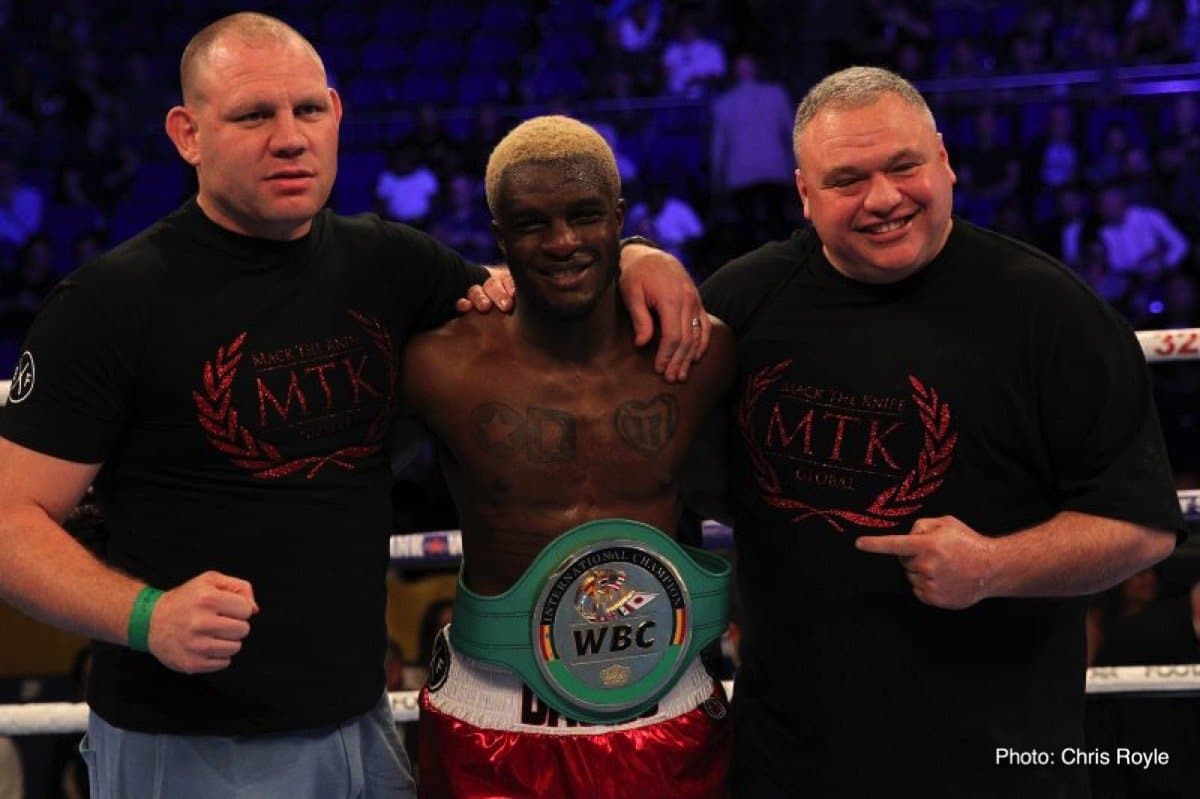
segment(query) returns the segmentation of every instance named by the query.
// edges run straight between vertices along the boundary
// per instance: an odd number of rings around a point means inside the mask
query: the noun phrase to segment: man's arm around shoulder
[[[405,344],[400,385],[404,402],[409,410],[420,416],[436,408],[438,395],[444,389],[455,390],[454,383],[463,379],[462,370],[470,367],[470,361],[483,356],[486,343],[497,328],[505,323],[505,315],[469,313],[454,319],[439,327],[413,336]]]

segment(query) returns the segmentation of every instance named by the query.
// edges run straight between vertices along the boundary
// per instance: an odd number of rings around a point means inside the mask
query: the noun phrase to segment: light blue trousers
[[[410,764],[395,727],[386,694],[374,709],[337,727],[275,735],[236,736],[232,737],[153,734],[128,731],[112,726],[93,713],[80,748],[88,767],[92,799],[354,799],[413,798],[415,793]]]

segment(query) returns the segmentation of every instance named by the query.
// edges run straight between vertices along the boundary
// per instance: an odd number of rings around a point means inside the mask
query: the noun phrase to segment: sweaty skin
[[[709,350],[685,384],[669,383],[654,372],[654,352],[635,346],[632,323],[620,303],[615,281],[622,208],[592,181],[582,180],[569,168],[527,164],[505,181],[505,201],[495,228],[520,291],[513,315],[469,315],[413,339],[406,349],[402,382],[409,407],[421,416],[438,441],[443,468],[459,511],[468,588],[485,596],[502,592],[514,583],[545,545],[572,527],[596,518],[619,517],[643,521],[673,536],[681,507],[678,478],[693,435],[731,383],[733,370],[732,336],[727,328],[715,321]]]
[[[669,384],[653,372],[653,352],[634,349],[632,327],[614,311],[614,335],[610,346],[586,363],[564,363],[520,345],[515,317],[471,314],[412,341],[406,353],[404,385],[420,387],[419,396],[411,398],[437,439],[444,471],[459,510],[468,588],[487,596],[509,588],[550,541],[574,526],[595,518],[620,517],[644,521],[673,536],[681,507],[677,481],[691,439],[724,390],[729,372],[721,363],[731,354],[728,329],[715,322],[711,348],[686,384]]]

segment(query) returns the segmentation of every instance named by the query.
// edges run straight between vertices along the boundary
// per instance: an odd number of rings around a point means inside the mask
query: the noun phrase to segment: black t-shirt
[[[409,334],[438,325],[453,316],[453,301],[483,274],[426,235],[370,215],[348,218],[322,211],[306,237],[283,243],[241,237],[208,221],[194,201],[66,279],[54,292],[28,334],[22,359],[33,382],[16,384],[0,417],[0,434],[26,447],[75,462],[104,463],[95,485],[108,530],[107,562],[161,589],[170,589],[209,569],[249,580],[261,611],[229,669],[194,677],[168,670],[150,655],[97,643],[88,699],[94,711],[124,729],[182,733],[229,734],[281,731],[339,723],[370,708],[383,691],[385,574],[388,558],[390,472],[383,446],[398,400],[399,354]]]
[[[1146,363],[1127,325],[1064,267],[1029,247],[957,219],[943,252],[920,272],[897,284],[881,286],[851,282],[829,264],[813,231],[760,248],[719,270],[701,288],[706,307],[732,327],[738,340],[738,378],[729,417],[728,479],[733,499],[740,586],[745,606],[743,661],[734,697],[739,734],[734,774],[753,777],[763,795],[786,795],[803,785],[816,795],[877,795],[1016,796],[1085,795],[1087,777],[1079,771],[994,767],[997,748],[1051,751],[1081,743],[1084,667],[1083,601],[993,598],[961,612],[930,608],[916,599],[897,558],[858,552],[853,541],[860,535],[906,533],[917,518],[953,515],[985,535],[1017,531],[1068,509],[1180,531],[1184,530],[1150,392]]]

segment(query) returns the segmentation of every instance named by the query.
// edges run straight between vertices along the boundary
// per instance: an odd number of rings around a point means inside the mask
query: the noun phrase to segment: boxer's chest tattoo
[[[573,460],[576,453],[576,419],[572,414],[556,409],[530,407],[523,413],[512,407],[501,403],[486,403],[476,407],[471,414],[471,428],[478,444],[492,456],[505,460],[522,455],[530,461],[538,463],[557,463]]]
[[[522,457],[533,463],[561,463],[575,460],[578,450],[578,421],[576,415],[560,409],[529,407],[523,412],[509,405],[492,402],[478,405],[471,412],[470,430],[476,444],[491,456],[503,460]],[[611,415],[613,429],[620,440],[633,449],[648,456],[655,456],[666,447],[673,437],[677,427],[678,405],[676,398],[668,394],[661,394],[649,400],[629,400],[620,403]]]
[[[614,422],[618,434],[625,443],[637,451],[650,456],[656,455],[664,449],[675,433],[678,417],[678,404],[675,396],[663,393],[648,401],[631,400],[622,403],[618,406],[614,415]]]

